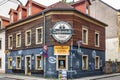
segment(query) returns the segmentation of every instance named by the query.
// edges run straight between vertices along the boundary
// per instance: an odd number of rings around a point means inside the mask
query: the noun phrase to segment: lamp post
[[[72,67],[73,69],[72,63],[73,65],[72,61],[73,63],[73,59],[72,55],[73,57],[73,52],[77,51],[77,52],[77,53],[81,53],[82,55],[82,52],[80,48],[80,47],[82,43],[82,41],[81,40],[77,41],[78,47],[78,49],[76,50],[77,49],[73,49],[73,41],[72,39],[71,46],[71,51],[70,49],[71,55],[71,80],[72,78],[72,74],[73,70]]]

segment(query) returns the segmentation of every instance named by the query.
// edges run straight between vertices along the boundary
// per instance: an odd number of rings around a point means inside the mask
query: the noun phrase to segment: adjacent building
[[[111,61],[115,62],[118,61],[119,63],[120,59],[119,46],[118,28],[118,18],[117,13],[118,11],[112,7],[100,0],[91,0],[91,4],[92,4],[90,7],[90,16],[91,16],[97,19],[106,23],[107,25],[108,23],[108,27],[106,27],[106,56],[105,54],[106,58],[106,61]]]
[[[0,16],[0,73],[5,73],[5,52],[4,54],[5,48],[5,25],[6,27],[9,23],[9,18],[3,17],[5,16]]]
[[[69,77],[76,77],[94,75],[103,73],[103,68],[105,64],[105,30],[106,24],[91,17],[87,14],[75,8],[78,5],[72,4],[74,5],[69,5],[62,2],[58,2],[50,6],[46,7],[31,0],[28,0],[28,1],[25,7],[24,7],[20,5],[16,10],[12,10],[8,13],[11,15],[11,21],[12,21],[10,25],[6,26],[6,48],[7,52],[6,57],[6,73],[15,73],[20,74],[41,76],[48,77],[58,77],[61,70],[67,71],[68,78]],[[86,4],[90,5],[90,4],[89,0],[86,0],[79,3]],[[86,5],[81,6],[86,7]],[[23,16],[25,17],[19,17],[21,16],[19,15]],[[86,8],[83,9],[85,11]]]

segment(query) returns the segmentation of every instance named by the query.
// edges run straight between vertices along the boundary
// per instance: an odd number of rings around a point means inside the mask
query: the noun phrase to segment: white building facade
[[[120,61],[120,54],[118,50],[119,48],[118,44],[119,46],[118,33],[118,20],[117,13],[118,11],[107,4],[100,0],[91,0],[91,4],[92,4],[90,7],[90,11],[91,9],[90,14],[91,16],[109,25],[108,26],[107,28],[106,26],[106,55],[105,55],[106,57],[106,61]]]
[[[5,73],[5,52],[4,54],[5,48],[5,31],[3,30],[1,31],[0,32],[0,73]]]

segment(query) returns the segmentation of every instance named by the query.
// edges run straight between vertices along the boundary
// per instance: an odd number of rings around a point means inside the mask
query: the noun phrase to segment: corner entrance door
[[[31,75],[31,57],[32,56],[29,55],[25,56],[25,75]]]

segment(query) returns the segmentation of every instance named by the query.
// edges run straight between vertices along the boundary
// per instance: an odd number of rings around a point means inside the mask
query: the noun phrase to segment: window
[[[67,70],[68,68],[68,56],[64,56],[61,55],[57,56],[57,64],[56,62],[57,66],[57,70],[64,70],[62,69]]]
[[[88,29],[84,27],[83,29],[82,27],[82,40],[83,44],[86,44],[87,46],[88,42]]]
[[[2,68],[2,59],[0,57],[0,68]]]
[[[43,31],[42,27],[38,28],[36,30],[36,44],[41,44],[42,42],[43,35]]]
[[[83,55],[82,58],[82,70],[87,70],[88,68],[88,56],[87,55]]]
[[[16,47],[20,47],[21,45],[21,33],[17,33],[19,34],[16,34]]]
[[[100,66],[99,65],[100,61],[99,63],[100,59],[99,56],[96,56],[95,59],[95,69],[99,69]]]
[[[12,57],[8,57],[8,69],[12,69]]]
[[[13,36],[11,35],[9,36],[8,37],[8,49],[12,49],[13,45]]]
[[[38,55],[36,57],[36,70],[42,70],[43,62],[42,56]]]
[[[31,45],[31,30],[27,30],[29,31],[26,31],[26,41],[25,39],[26,46],[27,46]]]
[[[29,3],[28,10],[28,16],[32,15],[31,14],[31,5]]]
[[[22,13],[20,10],[19,13],[18,19],[21,19],[22,15],[21,17]]]
[[[10,23],[13,23],[13,15],[14,14],[10,15]]]
[[[16,69],[21,69],[21,58],[22,57],[18,56],[16,58]]]
[[[98,41],[100,41],[99,38],[99,33],[97,32],[95,32],[95,46],[98,47],[99,47],[100,42]]]
[[[2,40],[0,40],[0,49],[2,49]]]
[[[0,30],[2,26],[2,22],[0,20]]]
[[[86,5],[86,14],[89,14],[89,7],[90,6]]]

